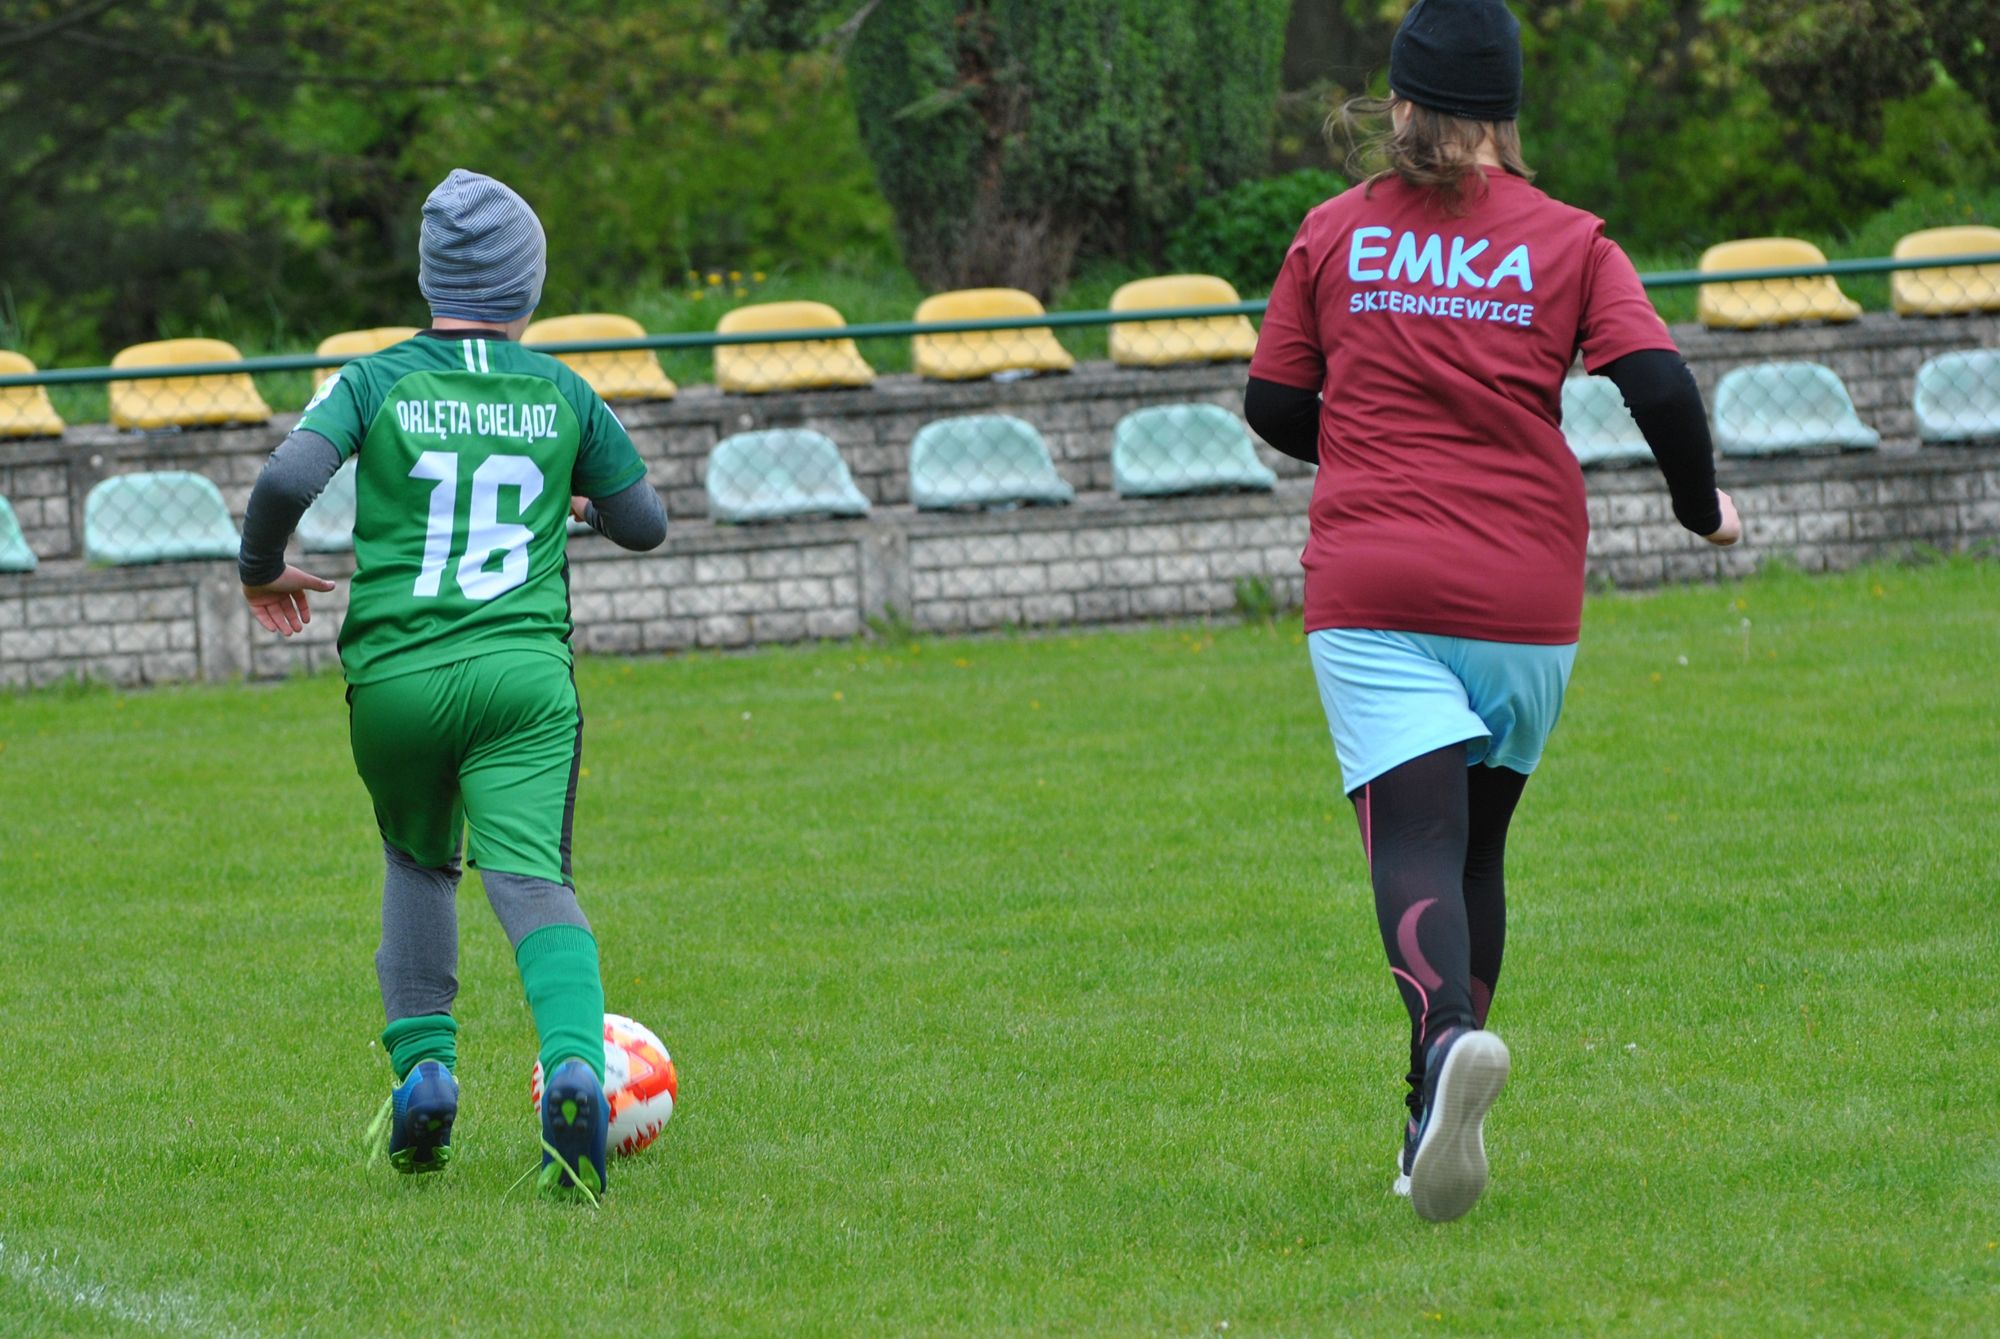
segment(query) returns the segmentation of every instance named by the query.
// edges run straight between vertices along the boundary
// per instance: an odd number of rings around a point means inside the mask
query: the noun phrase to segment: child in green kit
[[[529,205],[499,181],[457,168],[425,201],[419,284],[433,314],[432,327],[393,347],[348,363],[324,384],[261,473],[248,507],[239,566],[246,600],[265,629],[291,636],[310,618],[308,594],[334,584],[285,564],[284,546],[302,513],[346,460],[356,463],[355,570],[340,641],[355,764],[372,797],[386,861],[378,971],[387,1023],[382,1036],[398,1081],[378,1123],[391,1165],[406,1174],[441,1170],[449,1160],[456,1107],[456,895],[462,842],[510,939],[539,1034],[544,1073],[542,1187],[591,1199],[606,1189],[601,986],[597,945],[570,881],[571,832],[583,730],[572,674],[565,527],[573,514],[627,549],[652,549],[665,539],[665,514],[628,435],[598,395],[566,365],[517,344],[539,300],[546,265],[543,232]]]

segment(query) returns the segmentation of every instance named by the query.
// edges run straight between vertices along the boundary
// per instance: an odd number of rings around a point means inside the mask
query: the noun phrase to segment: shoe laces
[[[553,1161],[532,1167],[521,1175],[508,1189],[509,1194],[539,1172],[559,1171],[569,1176],[572,1188],[579,1190],[592,1208],[601,1208],[601,1202],[599,1197],[581,1177],[576,1166],[569,1162],[545,1137],[540,1140],[542,1151]],[[559,1182],[550,1177],[540,1187],[545,1190],[555,1189]]]
[[[383,1101],[377,1113],[371,1122],[364,1136],[363,1147],[369,1153],[368,1162],[371,1166],[388,1152],[393,1124],[395,1096],[393,1090]]]

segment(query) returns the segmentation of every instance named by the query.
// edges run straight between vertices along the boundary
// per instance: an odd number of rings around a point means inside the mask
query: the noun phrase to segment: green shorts
[[[461,832],[468,832],[468,857],[472,866],[570,884],[571,829],[582,740],[582,719],[569,664],[554,656],[513,649],[349,687],[350,733],[356,768],[371,796],[382,835],[388,843],[428,868],[444,867],[459,855]]]

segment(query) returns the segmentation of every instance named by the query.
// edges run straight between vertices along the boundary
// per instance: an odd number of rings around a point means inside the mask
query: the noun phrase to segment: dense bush
[[[1217,274],[1229,280],[1244,295],[1254,297],[1267,293],[1294,235],[1308,210],[1346,189],[1348,182],[1331,171],[1306,169],[1242,184],[1201,201],[1174,232],[1164,255],[1169,266],[1178,271]]]

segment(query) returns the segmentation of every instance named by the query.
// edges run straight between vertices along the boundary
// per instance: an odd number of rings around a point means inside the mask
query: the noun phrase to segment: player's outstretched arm
[[[572,515],[621,547],[633,551],[651,550],[664,542],[667,526],[665,509],[657,493],[646,480],[641,479],[626,488],[603,498],[572,497]]]
[[[1701,394],[1690,369],[1678,353],[1654,348],[1629,354],[1604,366],[1600,373],[1614,382],[1653,453],[1669,487],[1676,519],[1687,529],[1722,548],[1733,544],[1741,537],[1741,523],[1732,499],[1715,487],[1713,448]]]
[[[246,601],[261,626],[284,637],[299,633],[310,620],[308,593],[333,591],[335,583],[284,563],[284,548],[304,511],[323,490],[341,464],[339,451],[329,439],[308,430],[295,430],[276,448],[260,473],[247,507],[238,564]]]

